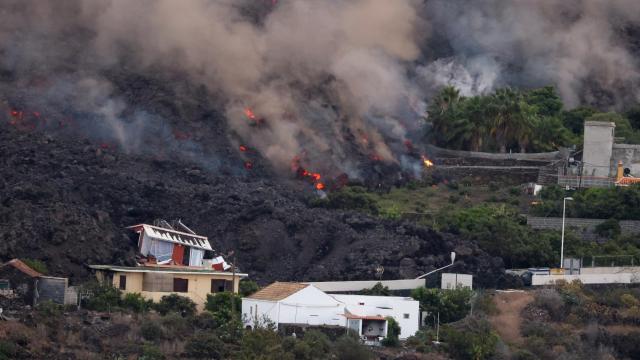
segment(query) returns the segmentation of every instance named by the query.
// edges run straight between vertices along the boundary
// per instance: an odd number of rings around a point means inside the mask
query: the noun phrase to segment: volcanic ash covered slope
[[[308,207],[308,198],[313,195],[307,185],[278,183],[268,178],[237,177],[213,172],[188,163],[125,154],[84,141],[56,139],[36,132],[27,132],[2,124],[0,134],[0,255],[4,259],[15,257],[42,259],[47,263],[52,274],[69,276],[78,280],[88,275],[86,264],[96,263],[133,264],[136,241],[123,227],[157,218],[181,218],[199,233],[209,236],[215,248],[221,251],[237,250],[239,267],[258,281],[291,280],[370,279],[378,265],[385,266],[384,278],[410,277],[449,262],[449,251],[458,251],[457,271],[470,271],[479,275],[477,281],[486,285],[495,284],[500,278],[502,262],[479,250],[475,244],[462,243],[456,237],[406,223],[376,219],[361,214]]]

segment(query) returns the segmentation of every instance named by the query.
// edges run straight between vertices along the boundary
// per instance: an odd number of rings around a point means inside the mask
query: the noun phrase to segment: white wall
[[[346,281],[324,282],[311,282],[310,284],[323,291],[330,292],[343,292],[358,291],[371,288],[377,284],[380,283],[391,290],[412,290],[419,287],[424,287],[426,280],[424,279],[404,279],[400,280],[384,280],[380,281],[376,280],[368,281]]]
[[[344,304],[313,286],[309,286],[288,297],[280,301],[279,323],[303,324],[316,325],[331,325],[346,326],[346,319],[344,316]]]
[[[410,298],[401,297],[383,296],[349,295],[345,295],[333,294],[332,296],[337,300],[346,304],[346,309],[356,315],[368,315],[373,316],[378,315],[386,317],[389,316],[395,319],[401,327],[400,339],[405,339],[415,334],[419,329],[419,302]],[[409,319],[404,317],[405,313],[409,315]]]
[[[323,325],[346,326],[346,319],[344,316],[344,305],[332,297],[312,286],[309,286],[280,301],[269,301],[246,298],[242,298],[242,312],[245,325],[254,326],[256,319],[260,324],[266,317],[276,324],[296,324]]]
[[[633,273],[640,274],[640,267],[636,266],[631,267],[630,265],[626,267],[583,267],[579,270],[581,274],[604,274],[625,273]]]
[[[558,281],[563,280],[567,282],[571,282],[575,280],[579,280],[584,284],[600,284],[623,283],[632,283],[632,273],[620,273],[618,274],[590,274],[568,275],[532,275],[532,285],[553,285]]]
[[[264,318],[266,318],[278,325],[278,303],[274,301],[259,300],[247,298],[242,298],[242,317],[244,325],[254,328],[256,324],[263,325]]]
[[[441,289],[455,289],[459,287],[464,287],[472,289],[472,284],[473,276],[468,274],[444,273],[441,276]]]

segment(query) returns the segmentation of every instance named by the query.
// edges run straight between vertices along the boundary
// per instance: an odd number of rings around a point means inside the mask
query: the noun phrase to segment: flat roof
[[[219,271],[195,267],[168,266],[164,265],[150,266],[140,266],[132,267],[107,265],[89,265],[89,268],[96,270],[105,270],[121,272],[142,273],[148,273],[157,272],[168,273],[191,274],[225,275],[233,275],[233,272],[225,271]],[[236,276],[243,277],[248,277],[248,274],[244,273],[235,273]]]

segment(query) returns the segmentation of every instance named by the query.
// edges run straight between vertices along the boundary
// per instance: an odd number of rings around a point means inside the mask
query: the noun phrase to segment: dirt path
[[[532,293],[523,291],[515,291],[511,292],[495,292],[494,301],[500,314],[488,317],[490,322],[499,334],[503,341],[513,344],[520,345],[524,342],[520,330],[521,322],[522,324],[521,312],[533,299]]]

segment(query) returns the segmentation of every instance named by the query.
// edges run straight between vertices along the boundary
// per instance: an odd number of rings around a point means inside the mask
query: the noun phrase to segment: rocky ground
[[[194,162],[174,161],[147,155],[129,155],[88,141],[56,138],[39,132],[28,132],[3,123],[0,132],[0,255],[5,260],[15,257],[40,259],[46,262],[52,274],[70,276],[73,282],[88,276],[87,263],[132,264],[135,254],[135,237],[126,231],[125,226],[161,218],[181,218],[199,233],[209,236],[215,248],[222,252],[237,249],[239,267],[261,283],[277,280],[371,279],[376,266],[384,265],[384,278],[410,277],[448,263],[450,250],[458,253],[455,271],[476,273],[478,285],[496,285],[502,278],[502,262],[481,251],[475,244],[463,243],[453,235],[440,233],[408,223],[384,220],[354,213],[309,207],[309,200],[317,195],[305,184],[261,176],[241,176],[209,170]]]

